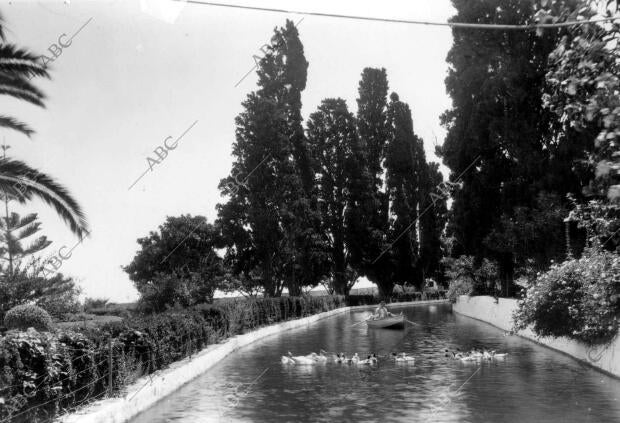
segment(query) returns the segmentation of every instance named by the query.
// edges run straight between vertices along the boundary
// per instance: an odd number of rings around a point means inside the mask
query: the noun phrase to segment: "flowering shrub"
[[[9,329],[20,329],[25,330],[32,327],[40,331],[49,331],[52,327],[52,320],[49,314],[43,309],[34,305],[20,305],[14,307],[7,312],[4,318],[4,324]]]
[[[545,273],[539,276],[533,285],[529,286],[514,315],[515,328],[519,330],[531,325],[535,333],[541,336],[568,337],[593,345],[611,341],[617,335],[620,312],[620,256],[610,252],[587,249],[580,259],[570,260],[554,265]]]
[[[457,299],[460,295],[471,295],[474,289],[473,284],[471,280],[467,278],[462,277],[457,279],[450,282],[447,294],[447,298],[452,302],[455,303]]]

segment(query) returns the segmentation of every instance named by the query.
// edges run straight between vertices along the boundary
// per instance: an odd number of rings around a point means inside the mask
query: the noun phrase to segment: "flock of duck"
[[[282,356],[281,361],[283,364],[298,365],[312,365],[326,362],[331,360],[335,363],[355,365],[372,365],[377,363],[379,358],[375,353],[369,354],[366,359],[360,358],[357,352],[352,357],[347,357],[345,353],[332,354],[330,358],[327,354],[326,356],[327,351],[321,350],[319,354],[313,352],[307,355],[299,356],[293,356],[291,352],[288,352],[288,355]],[[396,362],[404,362],[414,364],[415,358],[404,353],[392,353],[387,357]]]
[[[451,353],[453,359],[460,360],[465,362],[470,361],[477,361],[499,359],[504,359],[509,353],[498,353],[494,350],[479,349],[475,348],[468,353],[462,352],[458,349],[455,351],[451,352],[447,349],[444,351],[446,352],[445,356],[449,358]]]
[[[313,352],[307,355],[293,356],[291,352],[281,357],[282,364],[291,365],[311,365],[323,363],[331,361],[335,363],[355,365],[372,365],[377,363],[379,358],[375,353],[370,354],[364,359],[360,357],[357,353],[349,357],[344,353],[333,354],[329,356],[327,351],[321,350],[319,354]],[[481,349],[475,348],[468,352],[463,352],[458,349],[454,351],[445,350],[445,357],[448,357],[465,362],[500,359],[504,359],[509,353],[499,353],[494,350]],[[415,358],[404,352],[398,354],[393,352],[389,355],[385,356],[393,361],[414,364]]]

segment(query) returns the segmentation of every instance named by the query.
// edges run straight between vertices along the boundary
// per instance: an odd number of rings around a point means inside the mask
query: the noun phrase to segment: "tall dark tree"
[[[431,196],[431,194],[440,193],[439,189],[444,181],[442,173],[439,170],[439,164],[430,162],[421,167],[420,197],[419,206],[421,211],[420,218],[419,242],[420,246],[420,267],[424,278],[431,277],[441,279],[440,261],[443,255],[441,241],[442,234],[445,228],[447,219],[447,199],[444,195]],[[422,145],[418,144],[418,148],[422,152],[418,155],[422,158],[425,157]]]
[[[397,93],[392,93],[390,97],[391,101],[388,107],[387,113],[390,137],[386,152],[386,183],[390,206],[390,236],[394,240],[394,244],[391,248],[394,259],[395,270],[394,281],[403,284],[412,284],[420,288],[423,284],[418,237],[419,225],[418,219],[420,195],[420,179],[423,169],[427,162],[419,157],[418,140],[413,131],[413,122],[409,106],[405,103],[400,101]]]
[[[387,101],[388,83],[385,69],[364,68],[359,88],[357,120],[359,137],[365,153],[364,173],[367,184],[364,190],[359,192],[360,214],[363,218],[357,233],[359,241],[354,243],[361,246],[354,254],[355,268],[378,286],[380,294],[385,297],[391,295],[394,284],[394,276],[393,253],[390,236],[389,198],[385,185],[385,172],[384,165],[387,144],[390,136],[387,114]]]
[[[355,241],[360,223],[358,215],[355,210],[358,206],[357,196],[359,195],[363,169],[362,152],[356,130],[355,116],[350,113],[344,100],[340,99],[324,99],[316,112],[311,114],[307,124],[309,145],[311,149],[315,172],[319,209],[321,214],[322,230],[328,242],[331,267],[332,286],[336,294],[347,295],[355,280],[352,261],[352,250],[359,250],[358,246],[349,244]]]
[[[263,287],[265,296],[279,296],[286,285],[290,294],[300,294],[302,286],[316,285],[326,271],[323,239],[318,232],[320,221],[314,203],[312,174],[301,117],[301,92],[305,89],[308,66],[298,32],[292,21],[287,21],[285,27],[276,29],[265,55],[258,63],[258,90],[251,93],[243,103],[244,110],[236,119],[236,140],[233,146],[234,161],[231,175],[220,182],[220,190],[230,198],[227,203],[219,206],[219,218],[229,246],[227,257],[236,273],[243,274],[245,280],[254,280]]]
[[[452,178],[461,177],[462,188],[455,193],[448,230],[456,239],[460,254],[475,255],[479,260],[487,254],[497,260],[505,294],[511,295],[515,260],[514,252],[497,247],[484,239],[505,220],[514,215],[516,207],[534,207],[538,193],[542,191],[570,190],[576,183],[558,177],[570,164],[550,175],[546,174],[547,170],[559,165],[550,154],[549,147],[553,141],[549,131],[549,113],[543,109],[541,98],[548,55],[555,42],[556,32],[550,31],[538,36],[534,31],[519,31],[477,30],[453,28],[454,44],[447,57],[450,67],[446,85],[454,106],[443,115],[442,120],[448,131],[446,141],[438,152],[452,172]],[[492,0],[452,0],[458,14],[451,19],[460,22],[510,24],[528,24],[532,22],[534,11],[533,2]]]

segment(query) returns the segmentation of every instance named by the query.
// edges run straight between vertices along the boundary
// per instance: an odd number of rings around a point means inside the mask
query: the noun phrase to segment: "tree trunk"
[[[265,259],[263,273],[263,279],[264,297],[272,297],[276,296],[275,287],[273,282],[272,265],[272,261],[271,254],[272,253],[268,252]]]
[[[513,297],[515,292],[515,288],[513,280],[514,272],[513,253],[503,253],[500,258],[499,263],[499,274],[502,286],[501,295],[507,297]]]
[[[384,280],[379,280],[376,282],[378,287],[379,293],[379,295],[382,300],[386,300],[390,298],[392,294],[394,286],[394,282],[390,279],[386,279]]]

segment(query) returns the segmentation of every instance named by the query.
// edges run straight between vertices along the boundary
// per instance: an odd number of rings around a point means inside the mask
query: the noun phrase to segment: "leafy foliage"
[[[54,317],[59,318],[66,313],[74,313],[80,310],[79,296],[80,290],[73,279],[57,273],[51,277],[44,277],[44,268],[40,261],[34,261],[28,266],[18,266],[11,275],[0,276],[0,318],[12,307],[24,304],[34,304],[44,309]]]
[[[351,245],[356,241],[355,232],[360,226],[359,215],[354,211],[358,206],[358,200],[355,196],[357,186],[363,178],[363,155],[359,139],[356,132],[355,117],[349,112],[344,99],[324,99],[317,111],[311,114],[307,124],[309,148],[314,165],[321,225],[321,229],[325,236],[330,256],[332,283],[335,292],[340,295],[347,295],[356,278],[351,277],[352,261],[352,252],[359,249],[360,245]]]
[[[520,330],[530,325],[539,336],[569,337],[590,344],[598,344],[611,341],[617,334],[620,314],[620,257],[613,253],[588,248],[580,259],[569,260],[553,266],[539,277],[527,290],[525,297],[519,303],[519,307],[514,315],[515,327]]]
[[[4,321],[5,326],[9,329],[18,329],[25,330],[31,327],[40,331],[49,331],[52,327],[52,320],[49,314],[43,309],[34,305],[27,304],[25,305],[20,305],[12,308],[5,314]]]
[[[446,295],[449,300],[454,303],[456,302],[459,296],[464,295],[470,295],[473,293],[474,287],[470,279],[464,278],[460,278],[455,280],[450,281],[448,291]]]
[[[472,287],[468,294],[479,295],[497,294],[498,268],[497,264],[492,261],[485,258],[480,263],[476,263],[474,256],[465,256],[463,255],[456,258],[446,257],[442,259],[442,264],[444,268],[447,279],[450,280],[450,287],[452,283],[456,283],[455,290],[457,286]]]
[[[310,158],[302,125],[301,108],[301,92],[305,89],[308,63],[296,28],[292,21],[287,20],[286,26],[275,29],[271,44],[258,64],[258,90],[249,94],[243,104],[244,110],[236,119],[236,140],[233,146],[234,161],[230,176],[221,181],[220,188],[229,198],[227,203],[218,206],[219,219],[228,248],[226,259],[234,275],[241,275],[239,279],[245,283],[253,281],[262,288],[266,296],[279,296],[285,286],[291,295],[299,295],[303,286],[316,286],[327,272],[325,237],[319,231],[320,224],[313,184]]]
[[[503,295],[511,296],[514,290],[513,277],[522,246],[508,244],[531,237],[526,233],[516,233],[522,227],[514,223],[516,219],[534,222],[544,216],[543,209],[535,216],[528,211],[537,208],[536,201],[542,191],[564,200],[566,193],[580,191],[580,181],[573,169],[573,161],[584,156],[583,149],[558,145],[551,126],[551,114],[544,108],[541,94],[546,83],[545,77],[547,60],[557,41],[557,31],[550,30],[540,34],[530,31],[475,30],[453,27],[454,44],[447,57],[450,68],[445,84],[454,106],[443,114],[442,121],[449,133],[438,152],[452,172],[451,178],[461,177],[461,188],[455,192],[448,225],[448,235],[454,236],[457,242],[455,254],[494,258],[498,263]],[[512,0],[455,0],[456,15],[452,19],[459,22],[510,24],[528,24],[533,22],[536,9],[533,2]],[[552,237],[547,244],[529,243],[529,249],[541,249],[532,255],[542,257],[553,256],[558,245],[563,245],[563,237]]]
[[[157,232],[152,232],[146,237],[137,240],[141,248],[129,265],[124,268],[140,293],[146,309],[160,311],[177,303],[185,306],[202,302],[212,301],[214,291],[219,286],[222,275],[222,260],[214,250],[223,246],[221,237],[217,228],[207,222],[206,218],[202,216],[183,215],[179,217],[168,217]]]
[[[596,178],[590,179],[584,188],[585,194],[605,196],[612,201],[620,201],[620,152],[618,147],[620,138],[620,47],[617,41],[620,34],[620,22],[616,20],[611,22],[572,26],[565,30],[555,48],[550,55],[543,98],[545,107],[555,114],[558,142],[568,145],[572,144],[580,137],[590,140],[587,146],[588,155],[581,161],[588,166]],[[571,20],[586,20],[602,16],[620,18],[619,3],[610,1],[586,0],[580,1],[552,0],[546,2],[536,15],[538,20],[560,22]]]

